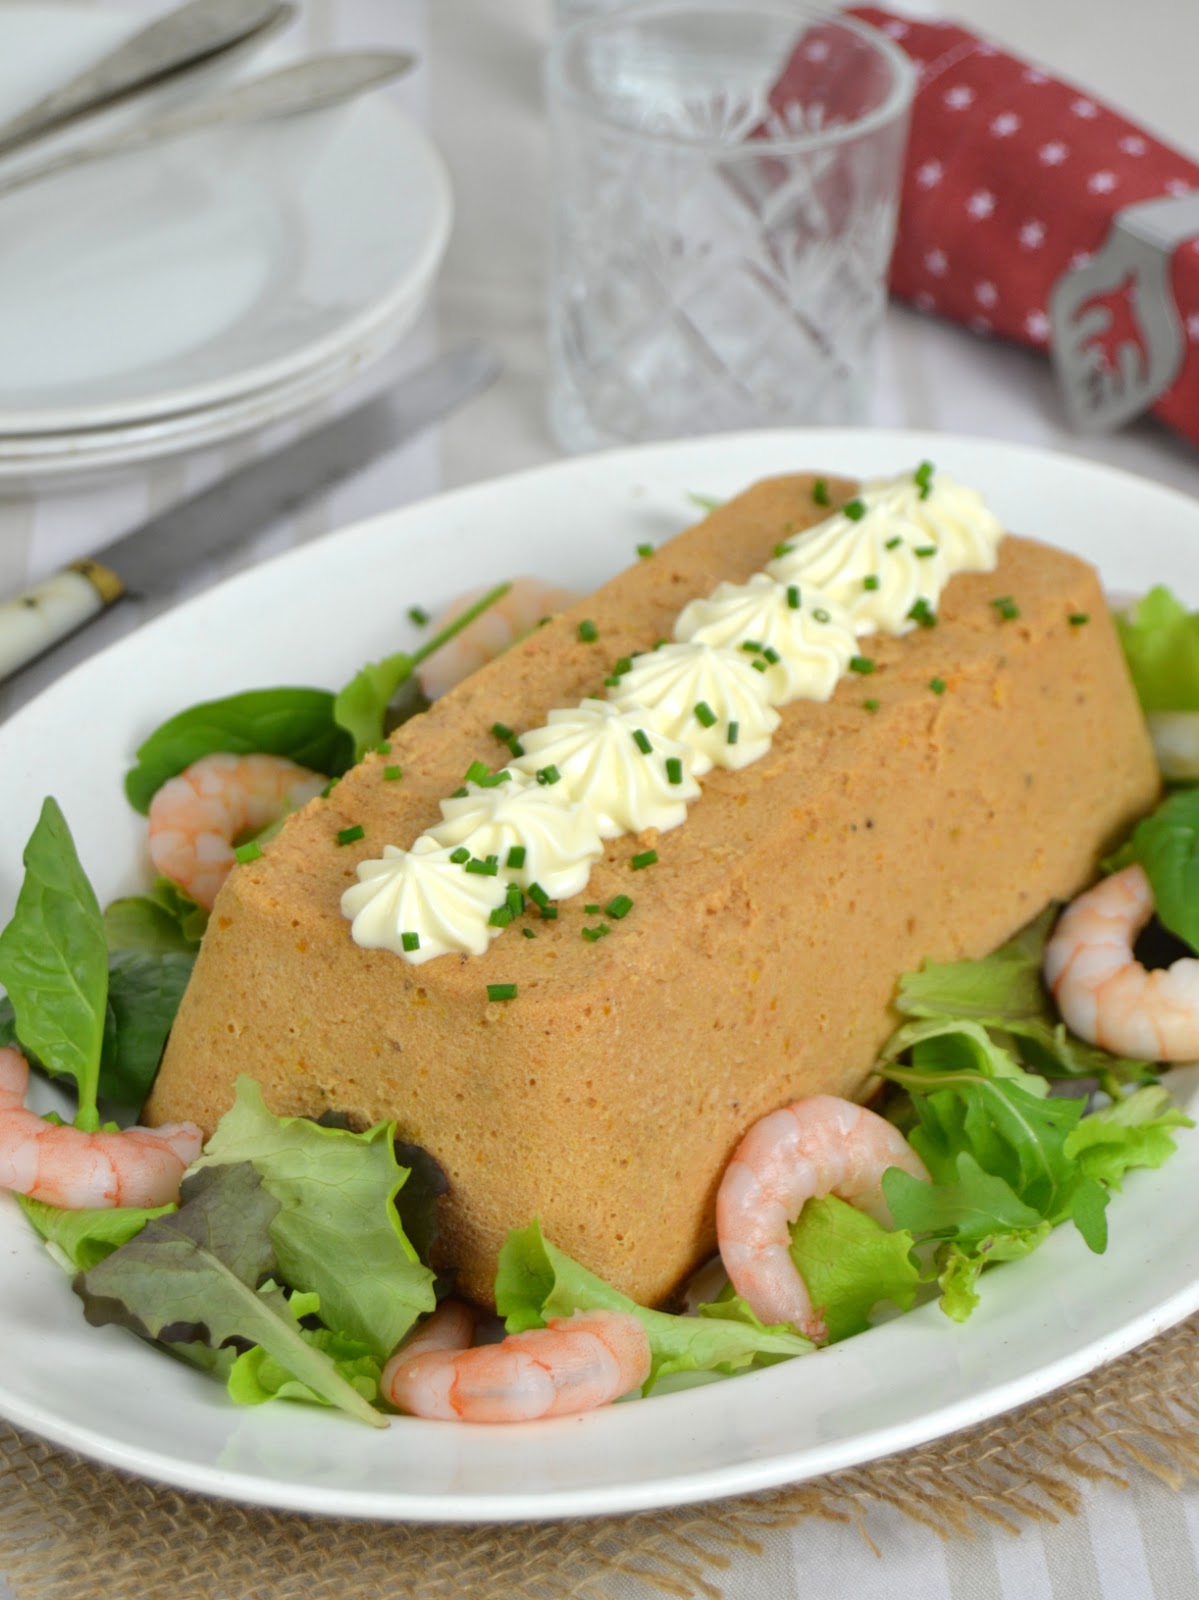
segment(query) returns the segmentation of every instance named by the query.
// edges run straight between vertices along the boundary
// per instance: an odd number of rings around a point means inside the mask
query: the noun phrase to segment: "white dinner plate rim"
[[[998,441],[892,430],[812,429],[743,434],[639,447],[561,462],[466,488],[371,519],[230,579],[94,658],[113,667],[159,648],[173,631],[199,628],[210,614],[252,609],[291,572],[296,592],[316,576],[353,572],[356,560],[373,549],[418,548],[424,523],[459,529],[481,518],[504,526],[503,514],[567,488],[575,495],[615,485],[630,517],[668,484],[679,502],[678,527],[686,524],[685,492],[732,491],[723,481],[742,460],[758,471],[845,469],[857,459],[863,472],[892,470],[903,460],[971,458],[990,464],[998,484],[1004,472],[1031,473],[1067,498],[1078,483],[1094,485],[1093,513],[1104,498],[1138,496],[1147,509],[1182,518],[1199,532],[1199,506],[1190,497],[1104,464]],[[862,1429],[781,1455],[701,1469],[686,1463],[649,1481],[528,1489],[509,1484],[492,1492],[446,1494],[293,1482],[134,1446],[118,1435],[96,1432],[49,1406],[24,1403],[0,1372],[0,1414],[57,1442],[118,1467],[188,1489],[286,1509],[383,1519],[441,1522],[509,1521],[630,1512],[747,1492],[836,1470],[926,1442],[1037,1398],[1143,1342],[1199,1308],[1199,1265],[1191,1277],[1112,1323],[1000,1382],[981,1384],[923,1415]],[[713,1395],[729,1397],[724,1409],[769,1391],[773,1402],[797,1391],[795,1374],[811,1369],[805,1361],[644,1403],[648,1418],[657,1406],[687,1408],[700,1419],[710,1415]],[[77,668],[0,728],[0,752],[33,738],[40,707],[50,714],[83,692],[86,666]],[[867,1353],[905,1347],[905,1330],[922,1327],[931,1306],[810,1359],[864,1368]],[[1004,1285],[1074,1248],[1061,1229],[1037,1255],[1004,1268],[987,1290],[1013,1298]],[[637,1437],[640,1403],[581,1419],[580,1437],[610,1438],[612,1425]],[[1172,1166],[1145,1175],[1113,1209],[1138,1207]],[[1199,1151],[1188,1142],[1173,1171],[1192,1173]],[[395,1425],[420,1431],[421,1444],[441,1425],[403,1421]],[[632,557],[632,531],[615,547],[620,565]],[[543,1439],[564,1438],[564,1424],[538,1424]],[[336,1431],[354,1426],[318,1412],[314,1421]],[[982,1309],[980,1338],[992,1338]],[[945,1323],[943,1351],[949,1351],[952,1329]],[[452,1430],[462,1436],[489,1430]],[[1124,1254],[1108,1260],[1121,1268]]]

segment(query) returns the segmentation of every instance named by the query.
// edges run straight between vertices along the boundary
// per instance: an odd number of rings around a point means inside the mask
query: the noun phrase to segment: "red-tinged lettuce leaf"
[[[175,1210],[174,1205],[148,1209],[125,1207],[67,1210],[18,1194],[14,1198],[33,1226],[50,1247],[57,1260],[71,1271],[87,1271],[140,1232],[146,1224]]]
[[[363,1342],[376,1358],[385,1361],[421,1314],[435,1308],[434,1274],[420,1260],[403,1227],[395,1200],[410,1181],[410,1171],[395,1161],[393,1124],[381,1124],[362,1134],[321,1126],[305,1118],[273,1116],[265,1107],[258,1083],[244,1076],[238,1080],[235,1105],[222,1118],[197,1166],[200,1171],[249,1162],[277,1207],[268,1228],[279,1275],[292,1289],[318,1293],[326,1324]],[[412,1207],[422,1239],[431,1238],[434,1195],[418,1196],[419,1184],[413,1184]]]
[[[280,1208],[251,1166],[242,1165],[199,1171],[185,1180],[179,1211],[150,1222],[133,1238],[74,1280],[88,1321],[95,1325],[115,1323],[151,1339],[188,1345],[197,1341],[215,1350],[232,1343],[260,1346],[323,1400],[376,1427],[386,1424],[326,1356],[303,1339],[281,1290],[259,1293],[258,1284],[277,1269],[269,1228]]]
[[[807,1201],[791,1231],[790,1253],[814,1305],[822,1313],[831,1344],[864,1330],[871,1325],[871,1313],[884,1302],[906,1311],[913,1305],[921,1284],[921,1273],[910,1254],[914,1242],[911,1234],[903,1229],[888,1231],[863,1212],[832,1195]]]
[[[652,1367],[644,1390],[647,1394],[662,1378],[679,1373],[713,1373],[722,1375],[813,1351],[813,1343],[787,1326],[764,1326],[743,1302],[723,1302],[701,1308],[700,1316],[679,1316],[647,1309],[626,1297],[545,1239],[536,1220],[527,1229],[511,1231],[501,1249],[496,1280],[496,1306],[510,1333],[541,1327],[552,1317],[569,1317],[575,1310],[606,1309],[628,1312],[640,1319],[650,1339]]]

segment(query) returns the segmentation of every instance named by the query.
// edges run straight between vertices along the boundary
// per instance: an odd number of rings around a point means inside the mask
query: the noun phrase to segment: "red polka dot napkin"
[[[956,24],[913,21],[871,6],[857,6],[852,13],[894,38],[919,70],[891,278],[894,294],[978,331],[1047,349],[1051,338],[1051,293],[1062,275],[1088,261],[1105,244],[1117,213],[1135,203],[1199,190],[1199,166],[1093,97],[988,43]],[[1173,248],[1169,274],[1185,344],[1175,380],[1151,406],[1156,415],[1199,444],[1199,241],[1197,236]],[[1138,341],[1135,285],[1125,283],[1107,296],[1099,361],[1118,363],[1120,342]]]

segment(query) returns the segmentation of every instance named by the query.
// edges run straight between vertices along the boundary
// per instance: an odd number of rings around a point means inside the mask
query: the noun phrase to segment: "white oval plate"
[[[6,245],[0,256],[0,434],[56,434],[184,412],[278,385],[335,358],[427,290],[448,238],[453,205],[443,162],[422,131],[378,94],[328,111],[195,135],[46,181],[0,198]],[[0,6],[0,118],[7,116],[116,42],[137,21],[124,14],[39,5]],[[236,68],[245,77],[277,63],[277,53],[264,53]]]
[[[728,1495],[793,1481],[908,1448],[1032,1399],[1138,1344],[1199,1308],[1199,1231],[1194,1226],[1199,1130],[1182,1131],[1177,1154],[1158,1172],[1134,1173],[1111,1209],[1111,1241],[1105,1257],[1091,1256],[1073,1229],[1061,1228],[1038,1252],[983,1279],[981,1307],[959,1328],[931,1305],[821,1353],[754,1374],[558,1421],[491,1429],[399,1419],[379,1434],[327,1411],[287,1404],[239,1411],[217,1386],[113,1329],[88,1329],[66,1279],[46,1256],[8,1199],[0,1207],[0,1411],[18,1425],[119,1467],[197,1491],[310,1512],[425,1521],[494,1521],[624,1512]],[[1134,591],[1162,579],[1196,602],[1199,506],[1179,494],[1100,466],[1013,445],[921,434],[835,430],[716,437],[587,457],[456,492],[357,526],[249,571],[153,623],[67,676],[0,728],[0,922],[10,914],[20,879],[20,853],[47,792],[61,801],[102,901],[140,881],[144,825],[124,804],[120,780],[137,744],[163,717],[201,698],[255,686],[289,683],[340,684],[359,664],[410,641],[407,606],[435,607],[463,585],[531,571],[587,590],[694,519],[687,492],[726,497],[771,472],[808,469],[868,474],[909,469],[926,457],[983,490],[1007,524],[1094,558],[1112,590]],[[1175,1073],[1178,1097],[1199,1110],[1196,1076]]]

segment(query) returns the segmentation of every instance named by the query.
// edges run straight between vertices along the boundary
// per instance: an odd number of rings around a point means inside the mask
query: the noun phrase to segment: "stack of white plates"
[[[331,397],[389,350],[417,318],[429,294],[449,234],[452,206],[444,165],[422,131],[376,93],[348,106],[292,119],[205,133],[68,173],[0,197],[0,484],[98,471],[215,444],[296,415]],[[137,24],[130,16],[39,4],[0,6],[0,120],[93,60]]]

